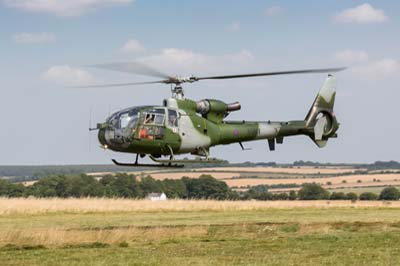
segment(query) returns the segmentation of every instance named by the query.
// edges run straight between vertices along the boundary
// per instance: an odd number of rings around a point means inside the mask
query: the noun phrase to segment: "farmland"
[[[0,179],[5,179],[15,182],[20,182],[27,186],[31,186],[41,178],[51,175],[63,174],[67,175],[84,173],[99,180],[106,175],[114,175],[121,172],[134,175],[139,179],[144,176],[150,176],[156,180],[162,180],[169,179],[178,180],[184,177],[197,178],[203,175],[210,175],[219,180],[223,181],[235,191],[245,191],[253,186],[262,185],[269,185],[269,191],[274,193],[283,192],[288,192],[292,190],[298,190],[303,183],[316,183],[331,191],[343,190],[347,192],[370,191],[378,193],[386,186],[400,186],[400,164],[394,161],[384,162],[379,161],[369,164],[337,164],[305,162],[299,161],[292,164],[262,163],[247,163],[231,164],[227,162],[210,166],[198,165],[189,165],[182,169],[141,168],[135,169],[123,167],[119,168],[112,165],[77,165],[55,166],[0,166]]]
[[[400,186],[400,169],[386,168],[382,168],[376,169],[370,165],[344,165],[332,166],[328,165],[310,166],[305,166],[281,165],[272,167],[268,166],[257,167],[235,166],[209,167],[177,169],[161,170],[154,169],[135,171],[124,171],[124,173],[135,175],[138,179],[149,176],[156,180],[179,180],[183,177],[197,178],[203,175],[210,175],[215,178],[226,183],[233,190],[242,192],[247,190],[252,187],[262,185],[269,186],[269,191],[273,193],[279,193],[299,190],[302,185],[306,183],[317,183],[326,189],[331,191],[354,192],[358,194],[361,192],[373,192],[378,194],[384,187],[391,186]],[[88,172],[87,175],[94,177],[99,180],[106,175],[114,175],[118,172]],[[24,186],[32,186],[37,180],[23,181]]]
[[[398,169],[371,169],[367,167],[341,166],[325,166],[225,167],[176,169],[168,170],[157,169],[128,172],[132,177],[114,172],[89,172],[85,175],[45,177],[40,181],[30,180],[16,188],[33,193],[17,198],[0,198],[0,265],[208,265],[400,265],[400,201],[320,200],[316,201],[286,200],[236,200],[196,200],[188,194],[185,198],[154,202],[138,198],[138,194],[127,195],[125,200],[112,195],[105,199],[102,191],[118,191],[127,184],[137,188],[145,189],[147,184],[160,184],[168,180],[170,185],[184,177],[196,178],[189,182],[202,180],[201,175],[209,175],[227,184],[232,189],[243,192],[256,185],[268,185],[268,191],[272,193],[299,189],[303,183],[319,183],[326,189],[337,192],[373,192],[377,194],[387,185],[399,186],[400,174]],[[58,188],[61,183],[65,191],[77,191],[76,198],[52,198],[48,184]],[[81,198],[86,183],[100,191],[96,198]],[[47,198],[34,198],[33,188],[42,188]],[[115,181],[131,180],[135,183],[119,183]],[[151,190],[142,190],[143,196]],[[9,183],[4,183],[6,189]]]
[[[400,261],[400,227],[400,202],[307,201],[269,201],[265,202],[253,201],[195,201],[173,200],[165,202],[153,202],[142,200],[102,199],[0,199],[0,258],[3,265],[206,265],[397,265]]]
[[[286,192],[292,190],[298,190],[301,185],[305,183],[316,183],[321,185],[326,189],[334,191],[342,189],[348,192],[362,189],[380,192],[384,186],[400,186],[400,170],[396,169],[391,169],[369,170],[365,168],[346,166],[328,166],[316,167],[306,166],[298,167],[288,166],[284,167],[222,167],[186,169],[181,171],[151,171],[129,172],[139,176],[145,176],[149,175],[156,180],[175,179],[179,179],[183,177],[197,178],[203,175],[210,175],[219,180],[224,181],[229,187],[242,192],[250,187],[260,185],[276,186],[283,185],[293,185],[292,189],[289,187],[269,189],[272,192]],[[100,176],[105,173],[91,173],[88,175]]]

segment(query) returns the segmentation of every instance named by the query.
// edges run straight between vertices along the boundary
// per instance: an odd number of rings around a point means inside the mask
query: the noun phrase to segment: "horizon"
[[[372,162],[345,162],[347,163],[341,162],[327,162],[309,161],[297,160],[299,161],[287,162],[280,162],[272,161],[260,162],[262,161],[254,162],[250,161],[236,162],[231,162],[227,161],[228,165],[240,164],[244,164],[248,163],[253,164],[266,164],[287,165],[294,165],[295,163],[310,164],[331,165],[373,165],[379,163],[393,163],[400,164],[400,162],[395,160],[381,161],[380,160]],[[25,167],[25,166],[29,167],[44,166],[117,166],[110,162],[109,164],[40,164],[42,165],[36,164],[30,164],[0,165],[0,167],[9,167],[7,166],[16,167],[21,166]],[[190,166],[185,168],[191,168],[192,165],[188,165]],[[218,166],[209,166],[212,167],[220,167]],[[208,165],[200,165],[206,167]],[[221,163],[222,166],[225,163]],[[167,170],[170,168],[164,168]],[[129,168],[128,166],[124,168]],[[130,168],[133,170],[135,168]],[[163,170],[162,168],[159,170]],[[193,166],[196,167],[196,165]]]

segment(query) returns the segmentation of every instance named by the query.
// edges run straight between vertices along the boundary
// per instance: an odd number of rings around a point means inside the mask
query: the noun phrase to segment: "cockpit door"
[[[168,117],[167,124],[168,128],[170,128],[173,132],[174,133],[179,133],[179,115],[177,111],[172,109],[168,109]]]
[[[143,139],[155,141],[164,139],[165,131],[165,108],[155,108],[153,109],[146,110],[142,112],[140,120],[141,121],[139,129],[138,136],[141,139]]]

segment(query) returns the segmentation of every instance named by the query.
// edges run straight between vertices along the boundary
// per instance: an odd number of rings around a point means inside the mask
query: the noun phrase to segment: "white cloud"
[[[369,79],[382,79],[392,77],[398,77],[400,74],[400,61],[390,58],[386,58],[363,65],[358,66],[351,69],[352,73],[358,76]]]
[[[254,60],[254,56],[249,51],[245,50],[232,54],[218,55],[210,55],[202,53],[193,52],[193,51],[174,48],[167,48],[162,50],[159,54],[142,58],[140,61],[150,66],[153,66],[170,74],[176,74],[189,75],[194,74],[199,75],[208,73],[210,74],[230,72],[241,70],[245,67],[249,66]]]
[[[121,49],[121,51],[128,53],[139,53],[145,51],[145,49],[143,45],[137,40],[134,39],[130,39],[125,43]]]
[[[336,53],[333,57],[334,61],[345,64],[349,65],[354,64],[366,62],[368,61],[368,55],[367,53],[363,51],[353,50],[344,50]]]
[[[52,43],[56,41],[56,35],[52,33],[43,32],[41,33],[21,33],[15,34],[11,37],[15,43],[24,44],[37,44]]]
[[[282,7],[276,6],[275,6],[267,8],[264,12],[264,15],[270,17],[280,15],[284,12],[284,9]]]
[[[3,0],[6,6],[30,12],[43,13],[49,13],[57,16],[66,17],[72,17],[81,15],[91,11],[106,7],[119,6],[126,5],[131,3],[135,0]]]
[[[235,32],[240,30],[241,26],[240,22],[239,22],[235,21],[237,22],[233,22],[228,26],[227,30],[231,32]]]
[[[335,16],[335,21],[339,23],[381,23],[386,21],[387,20],[387,16],[385,15],[384,11],[379,9],[375,9],[374,7],[369,4],[366,3],[353,8],[346,9],[339,13]]]
[[[57,66],[53,66],[51,67],[43,73],[42,72],[41,78],[46,81],[60,85],[68,86],[89,85],[94,83],[94,79],[92,75],[86,71],[79,68],[74,68],[67,65],[59,65]]]

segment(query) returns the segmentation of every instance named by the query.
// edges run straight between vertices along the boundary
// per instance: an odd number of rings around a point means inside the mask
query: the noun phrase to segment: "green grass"
[[[72,265],[237,265],[400,265],[400,210],[395,208],[329,208],[320,208],[268,209],[247,211],[177,211],[86,213],[65,213],[61,212],[32,215],[4,215],[0,217],[0,265]],[[82,238],[72,243],[64,243],[62,239],[55,239],[62,242],[58,244],[47,242],[40,233],[25,238],[22,232],[42,232],[47,230],[58,230],[68,234],[82,234]],[[121,240],[111,241],[103,235],[107,232],[111,234],[121,234]],[[15,239],[8,237],[11,232],[16,232]],[[88,238],[90,233],[96,238]]]

